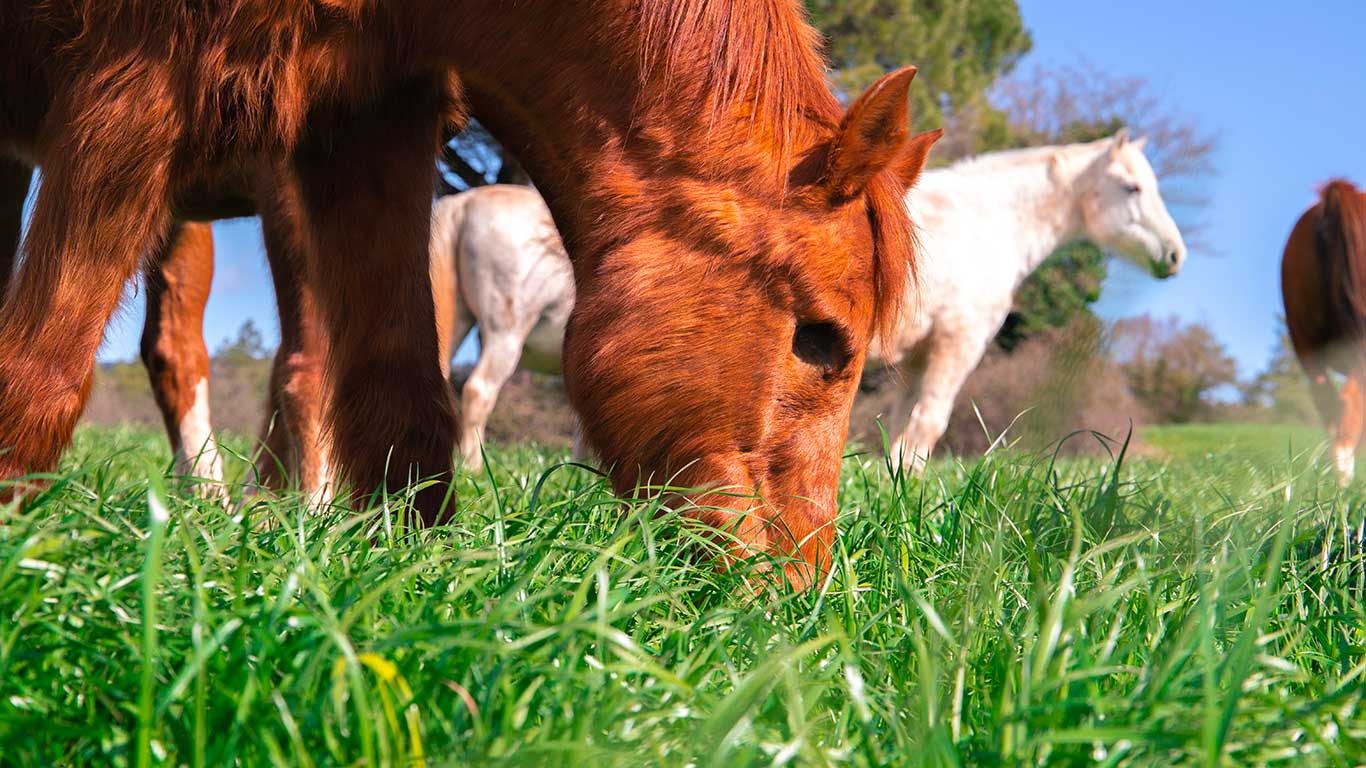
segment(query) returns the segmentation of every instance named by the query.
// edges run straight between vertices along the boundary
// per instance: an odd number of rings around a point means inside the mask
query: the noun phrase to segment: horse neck
[[[772,127],[745,111],[755,99],[736,99],[736,106],[713,113],[706,105],[711,97],[706,84],[679,76],[666,90],[648,85],[657,74],[645,72],[639,29],[625,22],[615,34],[603,34],[613,7],[629,9],[631,2],[612,0],[583,1],[543,0],[500,4],[492,15],[482,2],[442,4],[441,17],[463,19],[458,34],[469,35],[462,27],[482,27],[471,18],[496,16],[495,29],[450,46],[473,113],[517,157],[537,184],[578,270],[622,233],[602,227],[603,206],[610,206],[614,218],[631,218],[632,210],[651,216],[660,192],[694,182],[743,188],[750,194],[781,195],[793,148],[811,146],[838,118],[838,110],[823,81],[802,84],[830,101],[804,104],[805,110],[817,116],[798,123],[795,131]]]
[[[1083,203],[1086,188],[1085,179],[1090,164],[1084,144],[1056,148],[1055,152],[1037,151],[1006,162],[994,163],[989,160],[944,172],[958,175],[974,189],[961,191],[959,195],[981,201],[978,208],[999,217],[1001,226],[1019,248],[1015,253],[1019,269],[1015,279],[1017,285],[1025,280],[1061,245],[1085,234]],[[1063,162],[1056,161],[1060,154]]]

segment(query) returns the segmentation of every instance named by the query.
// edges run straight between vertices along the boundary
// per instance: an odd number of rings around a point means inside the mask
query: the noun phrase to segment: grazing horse
[[[1343,486],[1354,477],[1355,453],[1366,419],[1366,195],[1344,180],[1333,180],[1322,188],[1320,200],[1307,210],[1296,223],[1285,246],[1281,274],[1286,323],[1294,351],[1310,382],[1313,400],[1332,437],[1334,463]],[[1331,371],[1347,376],[1339,389],[1330,378]]]
[[[210,497],[223,496],[223,464],[213,432],[209,396],[210,359],[203,335],[203,319],[214,275],[214,246],[210,223],[202,221],[174,221],[157,249],[147,255],[143,268],[146,309],[140,352],[155,402],[163,417],[179,474],[205,481],[195,485],[195,491]],[[321,346],[320,334],[301,305],[308,293],[299,283],[297,269],[283,257],[289,252],[277,242],[266,250],[277,285],[282,340],[272,371],[267,419],[262,431],[265,448],[258,463],[257,478],[264,487],[280,487],[291,478],[316,496],[327,491],[329,478],[325,442],[319,433]],[[0,166],[0,298],[13,274],[16,251],[8,245],[17,243],[31,168],[5,158]],[[221,219],[253,214],[249,203],[238,200],[214,213]],[[305,359],[311,377],[281,375],[292,366],[298,368]]]
[[[920,311],[904,320],[869,356],[903,367],[914,402],[907,420],[904,405],[890,423],[907,425],[891,445],[893,464],[920,472],[947,427],[957,393],[1005,321],[1018,287],[1061,243],[1083,236],[1164,278],[1177,274],[1186,255],[1186,246],[1159,193],[1157,179],[1142,151],[1144,140],[1130,141],[1124,130],[1114,137],[1087,143],[1013,150],[989,154],[924,174],[906,200],[921,229],[920,293],[913,298]]]
[[[484,431],[500,390],[520,363],[542,373],[561,374],[565,330],[575,299],[572,265],[561,242],[550,213],[536,191],[526,186],[492,185],[438,199],[433,211],[431,249],[432,277],[443,363],[448,363],[454,349],[475,324],[479,326],[480,356],[462,391],[460,445],[463,462],[470,471],[481,469]]]
[[[222,463],[212,431],[208,395],[209,357],[203,338],[202,323],[213,275],[213,241],[209,223],[181,222],[173,225],[158,249],[148,257],[145,270],[146,320],[141,342],[141,354],[156,402],[163,416],[179,472],[212,481],[198,487],[212,494],[221,493]],[[19,159],[0,156],[0,300],[4,296],[13,273],[22,223],[23,207],[33,170]]]
[[[317,308],[327,350],[326,424],[340,477],[357,491],[400,486],[415,476],[448,478],[455,441],[455,404],[441,370],[428,257],[433,158],[443,127],[459,121],[466,105],[536,179],[574,263],[578,299],[565,338],[566,385],[589,442],[623,494],[645,481],[693,487],[694,514],[733,533],[737,556],[763,550],[798,557],[784,572],[795,585],[809,584],[829,567],[841,451],[859,370],[875,330],[893,327],[913,270],[913,229],[900,198],[918,173],[934,137],[908,135],[907,94],[913,68],[887,74],[842,112],[827,85],[815,35],[795,0],[538,0],[493,4],[468,0],[229,0],[208,4],[186,0],[13,0],[0,6],[0,146],[42,165],[43,177],[22,259],[0,320],[0,479],[49,469],[67,444],[86,397],[100,335],[140,257],[164,240],[169,222],[242,195],[258,204],[266,231],[284,239]],[[425,521],[435,521],[448,500],[446,483],[435,483],[413,500]]]

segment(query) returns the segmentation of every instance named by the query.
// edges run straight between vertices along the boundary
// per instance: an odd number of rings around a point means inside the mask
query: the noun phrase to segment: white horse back
[[[563,335],[575,297],[572,268],[549,213],[539,195],[529,187],[493,184],[439,200],[434,210],[433,237],[433,283],[438,295],[445,290],[456,301],[449,313],[466,313],[481,329],[481,338],[486,345],[492,336],[515,334],[526,339],[520,365],[533,370],[558,374],[562,368]]]

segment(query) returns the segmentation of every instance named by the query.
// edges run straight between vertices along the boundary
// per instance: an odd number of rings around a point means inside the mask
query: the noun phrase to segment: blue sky
[[[1366,23],[1366,3],[1339,0],[1301,4],[1152,0],[1139,4],[1065,0],[1021,0],[1022,14],[1035,42],[1030,61],[1067,63],[1082,58],[1111,74],[1144,76],[1162,100],[1193,116],[1202,127],[1218,135],[1217,174],[1204,185],[1212,202],[1203,236],[1210,251],[1194,250],[1180,276],[1159,283],[1126,266],[1113,266],[1098,308],[1109,319],[1144,313],[1178,316],[1208,325],[1238,360],[1241,374],[1248,375],[1264,367],[1280,330],[1279,258],[1287,235],[1302,211],[1314,201],[1317,185],[1336,175],[1366,184]]]
[[[1098,307],[1109,320],[1142,313],[1172,314],[1208,325],[1235,356],[1245,376],[1263,367],[1279,332],[1279,255],[1290,228],[1321,182],[1338,174],[1366,184],[1366,49],[1361,36],[1366,27],[1366,4],[1347,0],[1296,5],[1158,0],[1138,4],[1064,0],[1022,0],[1022,13],[1036,45],[1024,63],[1071,63],[1081,58],[1112,75],[1145,77],[1156,94],[1220,137],[1216,174],[1205,183],[1213,205],[1206,215],[1209,252],[1195,249],[1180,276],[1160,283],[1125,265],[1113,266]],[[253,219],[216,223],[217,270],[206,318],[206,335],[211,350],[251,317],[273,343],[279,334],[258,226]],[[140,299],[128,302],[107,333],[101,360],[129,359],[136,354],[143,313]]]

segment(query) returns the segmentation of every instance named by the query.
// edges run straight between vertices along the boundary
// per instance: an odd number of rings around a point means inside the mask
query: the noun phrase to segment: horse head
[[[1083,191],[1082,211],[1087,236],[1101,246],[1112,250],[1159,278],[1171,277],[1179,271],[1187,254],[1186,245],[1160,194],[1157,177],[1143,151],[1147,137],[1131,141],[1127,131],[1122,129],[1113,137],[1103,142],[1106,146],[1079,178]]]

